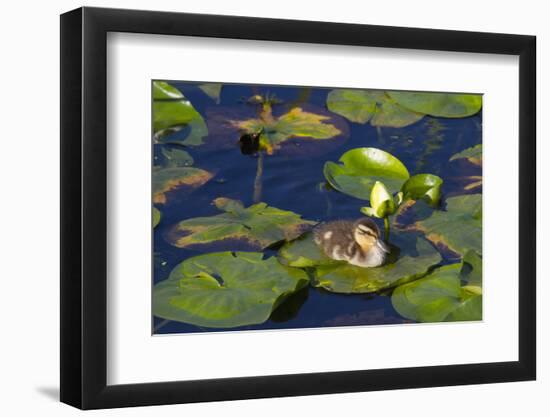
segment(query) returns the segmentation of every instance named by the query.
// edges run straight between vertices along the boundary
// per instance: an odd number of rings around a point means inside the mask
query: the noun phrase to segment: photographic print
[[[459,93],[215,83],[155,79],[152,83],[152,227],[153,231],[152,334],[167,334],[376,325],[477,321],[482,320],[482,94]]]

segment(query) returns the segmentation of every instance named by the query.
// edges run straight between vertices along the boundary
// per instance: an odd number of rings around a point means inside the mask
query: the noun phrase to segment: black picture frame
[[[61,15],[61,335],[61,401],[82,409],[89,409],[320,394],[532,380],[536,378],[536,196],[536,38],[532,36],[303,21],[96,8],[85,7]],[[108,32],[120,32],[261,40],[412,49],[519,55],[519,223],[519,361],[505,362],[265,376],[107,386],[107,274],[106,269],[107,245],[107,180],[106,41]]]

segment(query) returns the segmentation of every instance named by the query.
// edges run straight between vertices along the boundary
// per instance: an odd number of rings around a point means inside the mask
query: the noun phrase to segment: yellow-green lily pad
[[[395,91],[389,91],[386,93],[401,106],[412,111],[437,117],[454,118],[459,118],[471,116],[479,112],[482,106],[482,95],[478,94],[445,93],[435,92],[417,92]]]
[[[174,268],[168,279],[155,285],[153,291],[153,314],[158,317],[204,327],[215,328],[229,328],[262,323],[269,319],[272,312],[285,298],[308,284],[308,276],[303,270],[283,266],[273,257],[263,260],[263,254],[256,252],[222,252],[203,255],[187,259]]]
[[[208,135],[208,130],[205,121],[189,100],[177,89],[168,83],[161,81],[153,81],[153,128],[156,141],[162,143],[173,143],[185,145],[201,145],[204,137]]]
[[[153,207],[152,210],[152,223],[154,229],[160,222],[161,218],[161,212],[155,207]]]
[[[457,263],[440,267],[424,277],[412,282],[397,287],[392,294],[392,304],[399,314],[406,318],[421,322],[466,321],[482,320],[482,290],[480,286],[470,284],[462,286],[464,263]]]
[[[389,153],[377,148],[355,148],[344,153],[339,160],[340,164],[329,161],[325,163],[324,170],[324,175],[326,179],[332,187],[341,192],[360,199],[369,200],[372,188],[377,181],[382,182],[391,194],[399,191],[404,183],[409,179],[409,172],[402,162],[397,158]]]
[[[394,127],[398,128],[407,126],[417,122],[423,118],[424,114],[416,112],[401,106],[389,95],[385,91],[375,90],[347,89],[335,89],[330,92],[327,97],[327,106],[329,110],[344,117],[353,122],[364,124],[368,122],[373,126],[382,127]]]

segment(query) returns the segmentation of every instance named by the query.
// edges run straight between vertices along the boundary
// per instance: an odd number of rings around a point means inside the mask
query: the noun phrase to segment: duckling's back
[[[341,220],[319,225],[313,230],[315,242],[322,248],[326,255],[333,259],[340,260],[347,260],[356,253],[356,243],[353,234],[353,222],[349,221]]]

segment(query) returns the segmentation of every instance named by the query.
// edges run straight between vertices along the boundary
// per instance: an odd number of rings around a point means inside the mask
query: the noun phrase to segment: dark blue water
[[[349,136],[335,144],[321,141],[303,151],[298,143],[295,150],[287,150],[264,157],[263,189],[262,200],[269,205],[301,214],[303,218],[318,221],[360,217],[359,210],[366,202],[318,186],[324,183],[323,166],[327,160],[336,161],[347,150],[359,147],[378,147],[393,154],[405,164],[412,175],[426,172],[438,175],[444,180],[443,198],[455,194],[464,194],[464,176],[481,174],[481,170],[459,161],[449,162],[449,158],[456,153],[481,142],[481,112],[471,118],[449,119],[426,117],[413,125],[403,128],[380,128],[342,121],[348,126]],[[187,149],[195,160],[194,166],[217,173],[213,179],[189,195],[172,192],[162,208],[162,221],[154,232],[154,283],[166,279],[175,265],[202,252],[177,248],[167,243],[162,236],[169,227],[186,218],[214,215],[221,213],[210,203],[220,195],[240,200],[247,206],[252,204],[253,187],[257,164],[256,157],[242,154],[237,143],[238,135],[234,137],[207,141],[206,145]],[[403,318],[393,309],[390,296],[377,294],[347,295],[330,293],[322,289],[306,288],[285,301],[272,315],[268,321],[262,324],[224,330],[203,328],[153,317],[156,334],[253,329],[272,329],[401,323],[410,321]],[[289,106],[298,105],[305,108],[312,106],[326,111],[326,97],[330,89],[265,86],[230,85],[224,84],[218,105],[193,83],[170,82],[181,91],[203,116],[245,118],[254,116],[255,109],[242,101],[254,94],[274,94],[284,102],[273,109],[275,115],[287,112]]]

